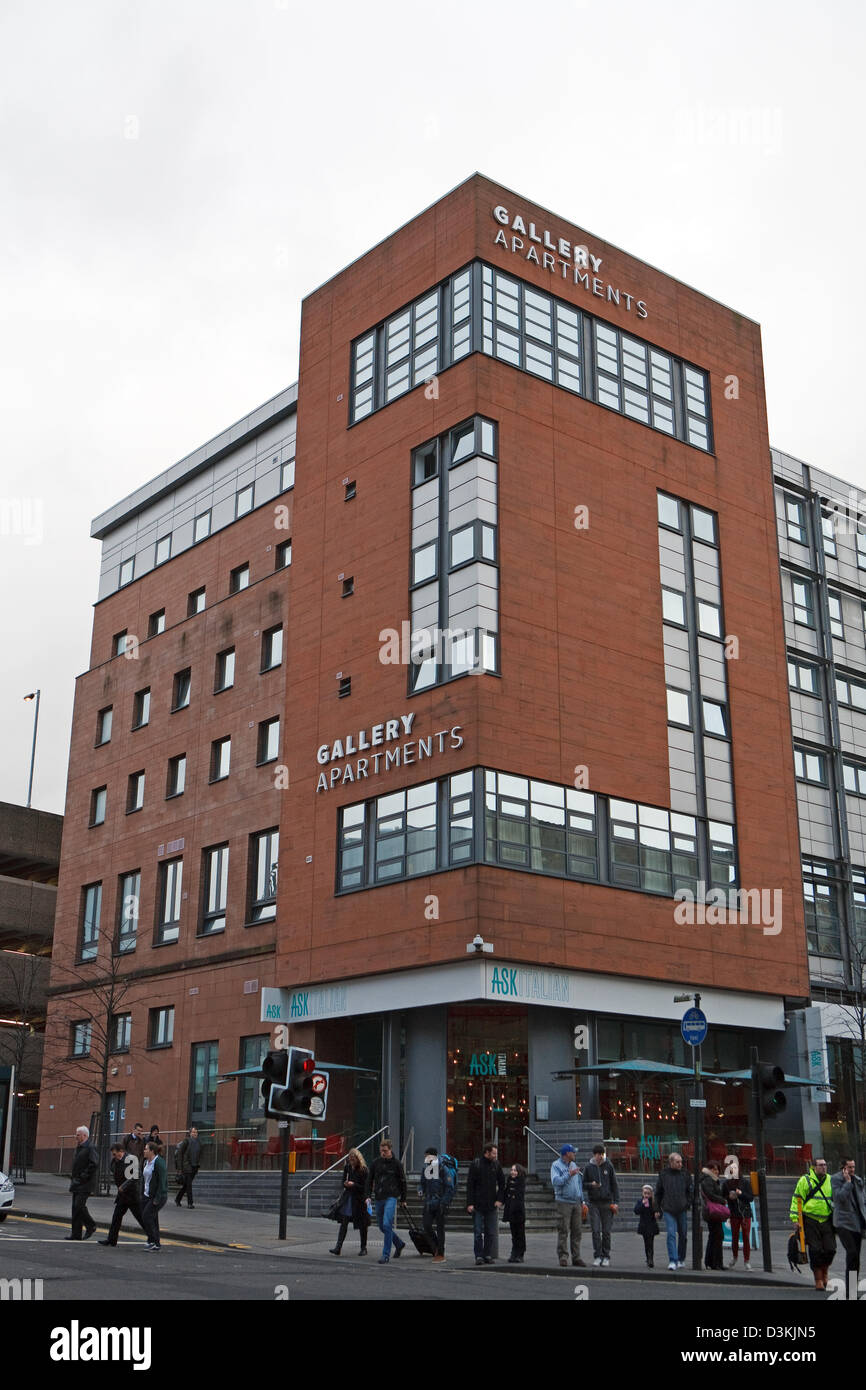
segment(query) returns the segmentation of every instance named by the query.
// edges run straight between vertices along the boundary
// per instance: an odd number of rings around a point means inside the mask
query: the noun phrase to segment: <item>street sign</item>
[[[689,1102],[691,1108],[702,1109],[706,1109],[707,1105],[707,1102],[705,1098],[691,1098]]]
[[[326,1090],[327,1086],[327,1078],[320,1073],[312,1075],[312,1089],[315,1094],[320,1094]]]
[[[319,1096],[313,1096],[310,1101],[310,1115],[314,1117],[319,1117],[323,1115],[325,1110],[325,1101]]]
[[[702,1010],[693,1007],[687,1010],[683,1016],[681,1023],[681,1033],[686,1043],[693,1047],[699,1046],[705,1041],[708,1031],[708,1020]]]

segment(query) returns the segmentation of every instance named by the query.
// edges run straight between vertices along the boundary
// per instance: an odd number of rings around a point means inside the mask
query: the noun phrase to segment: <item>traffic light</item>
[[[786,1086],[785,1072],[775,1064],[757,1063],[753,1069],[755,1089],[762,1116],[772,1118],[780,1115],[787,1109],[787,1099],[784,1091],[778,1088]]]
[[[327,1073],[316,1070],[314,1052],[292,1046],[288,1050],[268,1052],[262,1063],[262,1096],[267,1117],[278,1119],[296,1118],[301,1119],[322,1120],[326,1117],[329,1077]]]
[[[313,1094],[312,1077],[315,1070],[315,1057],[312,1051],[292,1046],[289,1051],[287,1088],[291,1093],[291,1112],[294,1116],[306,1118],[310,1116],[310,1103]]]
[[[268,1052],[262,1062],[262,1071],[263,1079],[261,1087],[261,1093],[266,1115],[272,1118],[282,1118],[284,1111],[275,1106],[285,1093],[288,1070],[289,1053],[284,1050],[273,1050]]]

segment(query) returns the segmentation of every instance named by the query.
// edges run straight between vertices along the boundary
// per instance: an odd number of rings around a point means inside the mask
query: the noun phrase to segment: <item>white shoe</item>
[[[751,1272],[751,1265],[749,1261],[745,1261],[743,1265],[744,1272]]]
[[[599,1256],[593,1259],[593,1265],[597,1267],[602,1265],[602,1260]]]
[[[738,1261],[736,1257],[729,1263],[728,1268],[731,1269],[736,1269]],[[744,1264],[744,1268],[747,1268],[748,1266]]]
[[[685,1266],[685,1262],[683,1261],[678,1261],[678,1268],[684,1268]]]
[[[610,1260],[607,1256],[601,1259],[601,1266],[610,1266]]]
[[[668,1266],[668,1270],[675,1270],[678,1268],[678,1264],[675,1262],[670,1262]]]

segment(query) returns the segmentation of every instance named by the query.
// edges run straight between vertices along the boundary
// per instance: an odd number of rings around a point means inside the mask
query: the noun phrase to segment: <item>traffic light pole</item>
[[[288,1121],[279,1121],[281,1137],[281,1174],[280,1197],[279,1226],[278,1236],[279,1240],[285,1240],[287,1236],[288,1182],[289,1174],[289,1126]]]
[[[693,1046],[694,1072],[693,1099],[695,1103],[691,1108],[695,1120],[692,1129],[694,1149],[694,1175],[692,1217],[692,1265],[694,1270],[700,1270],[703,1262],[702,1242],[703,1238],[702,1223],[702,1208],[700,1178],[702,1165],[701,1160],[704,1143],[704,1118],[703,1107],[700,1103],[703,1099],[703,1087],[701,1079],[701,1046]],[[696,992],[694,996],[695,1008],[700,1009],[701,994]]]
[[[758,1196],[763,1262],[764,1272],[772,1272],[772,1264],[766,1177],[766,1161],[764,1135],[763,1110],[760,1077],[760,1065],[757,1047],[751,1047],[752,1105],[757,1161],[758,1183]]]

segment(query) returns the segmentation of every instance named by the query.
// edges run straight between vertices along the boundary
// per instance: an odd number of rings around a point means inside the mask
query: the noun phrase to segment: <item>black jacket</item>
[[[197,1138],[188,1137],[181,1141],[176,1150],[176,1167],[184,1174],[196,1174],[200,1165],[201,1149],[201,1141]]]
[[[143,1135],[138,1137],[131,1131],[123,1140],[123,1145],[126,1152],[135,1154],[141,1162],[143,1158],[144,1145],[147,1138]]]
[[[669,1166],[660,1173],[655,1190],[655,1201],[660,1210],[675,1215],[688,1210],[692,1204],[694,1191],[692,1177],[684,1168],[676,1170]]]
[[[369,1170],[365,1168],[356,1168],[351,1164],[347,1162],[344,1167],[342,1178],[341,1196],[338,1200],[341,1206],[348,1195],[351,1199],[351,1216],[343,1219],[350,1219],[354,1228],[365,1228],[371,1223],[366,1208],[367,1187],[370,1174]],[[350,1189],[344,1185],[348,1182],[354,1184]]]
[[[466,1206],[471,1206],[482,1212],[493,1211],[497,1202],[503,1203],[505,1195],[505,1180],[503,1170],[498,1160],[490,1160],[482,1155],[471,1162],[467,1179]]]
[[[509,1175],[506,1183],[503,1216],[506,1221],[517,1219],[525,1219],[525,1195],[526,1177],[521,1175],[516,1177]]]
[[[647,1207],[643,1207],[643,1198],[639,1196],[634,1205],[634,1212],[638,1217],[638,1233],[643,1234],[657,1235],[659,1231],[656,1215],[654,1198]]]
[[[370,1190],[375,1201],[383,1201],[395,1196],[400,1202],[405,1202],[407,1198],[406,1178],[402,1165],[394,1156],[386,1159],[381,1155],[375,1159],[370,1168]]]
[[[729,1207],[731,1216],[742,1220],[752,1218],[752,1199],[751,1184],[748,1177],[736,1179],[728,1179],[722,1183],[723,1199]],[[741,1195],[737,1197],[731,1194],[738,1189]]]
[[[95,1148],[88,1140],[76,1148],[71,1169],[71,1175],[70,1192],[79,1195],[92,1193],[99,1165],[98,1155]]]
[[[586,1165],[583,1174],[583,1186],[585,1198],[589,1203],[607,1204],[612,1203],[619,1204],[619,1190],[615,1170],[608,1159],[604,1159],[600,1165],[593,1161]],[[592,1186],[593,1182],[600,1186]]]
[[[130,1177],[127,1172],[127,1161],[123,1158],[114,1158],[111,1163],[112,1175],[117,1190],[115,1199],[116,1203],[123,1203],[138,1202],[141,1186],[139,1178]]]
[[[720,1204],[725,1204],[725,1197],[720,1180],[707,1170],[702,1170],[700,1182],[700,1187],[704,1203],[704,1209],[705,1219],[710,1220],[706,1213],[706,1202],[710,1201]],[[721,1218],[713,1216],[712,1220],[721,1220]]]

